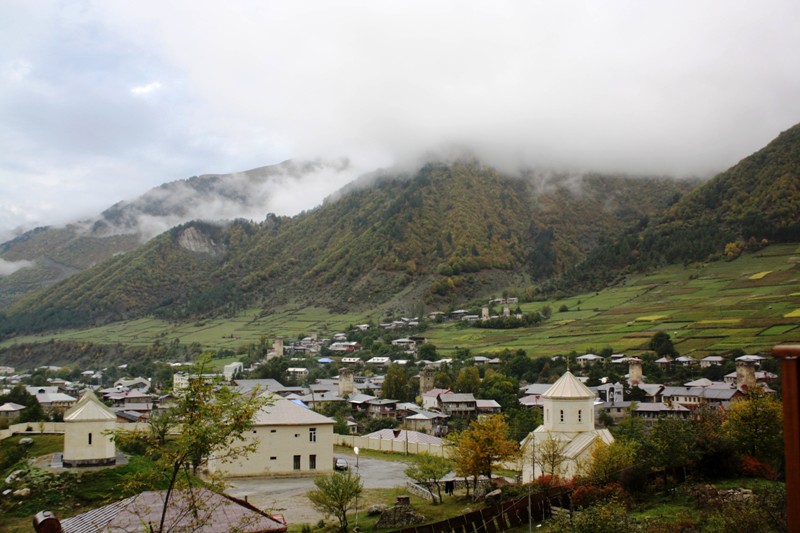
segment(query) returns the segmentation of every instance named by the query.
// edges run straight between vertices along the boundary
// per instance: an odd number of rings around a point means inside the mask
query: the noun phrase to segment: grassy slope
[[[608,346],[619,352],[641,349],[656,331],[669,331],[681,353],[700,357],[737,348],[750,352],[764,352],[776,344],[800,341],[797,317],[786,316],[800,308],[800,248],[796,245],[774,245],[754,255],[745,255],[734,261],[669,267],[650,274],[631,277],[625,285],[561,300],[523,304],[523,311],[538,309],[547,303],[553,310],[552,318],[537,328],[509,330],[458,329],[452,322],[434,326],[425,334],[444,355],[461,346],[477,351],[498,351],[504,349],[523,349],[533,356],[546,356],[560,353],[598,351]],[[368,314],[333,315],[322,309],[286,308],[262,317],[254,310],[241,313],[235,318],[178,324],[152,319],[143,319],[112,324],[105,327],[18,338],[3,345],[26,341],[43,341],[55,338],[105,343],[148,344],[156,340],[167,342],[178,337],[183,345],[196,342],[208,347],[237,349],[241,345],[280,335],[290,338],[313,331],[334,332],[343,330],[350,325],[381,318],[380,309]],[[557,312],[565,304],[570,311]]]

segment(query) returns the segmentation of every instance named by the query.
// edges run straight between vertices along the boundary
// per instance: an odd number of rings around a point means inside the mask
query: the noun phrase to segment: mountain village
[[[470,356],[468,351],[460,358],[420,358],[427,340],[419,335],[401,336],[405,330],[418,331],[420,319],[403,318],[377,325],[361,324],[322,340],[315,334],[289,342],[283,337],[276,337],[265,359],[245,368],[241,361],[225,365],[222,372],[197,374],[176,363],[171,383],[156,387],[149,376],[126,376],[103,388],[101,369],[82,371],[77,383],[49,376],[45,385],[31,385],[31,374],[16,374],[12,368],[1,368],[6,395],[21,388],[34,399],[48,421],[18,421],[29,407],[11,401],[0,406],[0,439],[48,433],[64,435],[63,449],[46,459],[53,470],[125,464],[125,454],[114,444],[116,432],[141,430],[172,406],[176,398],[196,380],[233,388],[241,396],[263,395],[269,400],[256,414],[243,440],[253,448],[247,455],[232,461],[220,461],[212,453],[205,467],[206,473],[226,478],[320,476],[338,471],[335,448],[451,457],[455,450],[447,435],[469,427],[470,422],[503,413],[502,399],[435,385],[442,371],[452,368],[473,369],[479,378],[508,371],[503,357]],[[518,442],[519,455],[502,466],[517,475],[509,481],[529,484],[544,476],[569,479],[588,473],[597,447],[610,445],[615,441],[609,429],[632,416],[648,426],[666,418],[687,421],[698,419],[707,409],[725,413],[756,390],[771,396],[778,376],[764,367],[765,357],[745,354],[729,360],[719,356],[674,358],[645,353],[635,357],[619,353],[589,354],[554,357],[552,363],[566,366],[561,374],[538,383],[519,382],[515,410],[529,411],[537,421]],[[96,509],[58,522],[65,533],[103,527],[120,518],[126,506]],[[676,368],[698,377],[704,372],[722,379],[700,377],[679,384],[651,382],[643,371],[643,358],[660,369]],[[373,356],[354,339],[372,327],[391,333],[392,356]],[[387,375],[392,367],[412,378],[414,402],[384,395]],[[486,321],[496,318],[485,305],[479,315],[461,309],[450,313],[433,312],[425,320]],[[285,379],[252,378],[260,366],[276,360],[285,362]],[[264,531],[278,531],[287,529],[281,518],[261,513],[257,520],[269,522]],[[537,451],[546,449],[556,442],[558,461],[537,460]],[[310,379],[310,366],[325,368],[333,377]],[[411,488],[437,501],[429,486],[410,484]],[[6,489],[5,497],[24,496],[30,488]],[[515,301],[497,300],[507,318]],[[58,368],[39,369],[39,375],[57,374]],[[716,371],[725,364],[736,367],[730,374]],[[43,524],[58,519],[46,514],[38,517]],[[602,378],[587,386],[591,374]],[[614,382],[607,374],[622,377]]]

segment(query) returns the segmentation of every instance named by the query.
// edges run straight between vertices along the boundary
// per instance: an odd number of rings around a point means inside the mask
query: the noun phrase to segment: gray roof
[[[477,401],[472,393],[450,393],[446,394],[441,394],[438,399],[443,403],[450,403],[473,402]]]
[[[266,426],[279,425],[283,426],[292,425],[318,425],[335,424],[334,420],[299,405],[290,400],[276,396],[271,396],[272,405],[264,406],[256,415],[254,421],[254,426]]]
[[[195,494],[193,499],[204,502],[199,509],[201,524],[194,523],[194,514],[185,511],[189,504],[181,501],[192,497],[183,492],[175,493],[168,508],[166,524],[174,531],[192,531],[198,533],[215,533],[221,531],[235,530],[244,533],[260,533],[270,531],[286,531],[286,525],[276,520],[249,504],[226,495],[215,493],[206,489],[200,489],[200,494]],[[115,532],[144,533],[149,531],[148,523],[157,523],[160,519],[165,491],[147,491],[132,497],[60,521],[63,533],[84,533]]]
[[[378,431],[365,435],[366,438],[375,439],[399,441],[413,443],[423,443],[441,445],[443,441],[442,439],[428,434],[415,431],[386,429],[383,429]],[[395,436],[395,431],[397,431],[397,435]]]

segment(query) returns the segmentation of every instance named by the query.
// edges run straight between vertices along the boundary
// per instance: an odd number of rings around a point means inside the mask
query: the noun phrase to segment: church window
[[[92,445],[92,433],[89,433],[88,436],[88,445]]]
[[[580,410],[578,410],[578,422],[582,422],[582,411]]]
[[[564,411],[562,410],[560,410],[560,422],[564,423]]]

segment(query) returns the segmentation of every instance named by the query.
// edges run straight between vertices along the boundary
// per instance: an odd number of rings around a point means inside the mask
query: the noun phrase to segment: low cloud
[[[34,266],[33,262],[24,260],[20,261],[7,261],[1,258],[0,259],[0,277],[11,275],[15,272],[24,268],[28,268]]]
[[[487,161],[505,168],[536,168],[573,173],[589,171],[705,176],[726,169],[800,120],[800,76],[795,51],[800,49],[800,3],[793,0],[712,0],[682,3],[611,0],[602,3],[518,1],[495,3],[470,0],[359,2],[355,0],[287,2],[244,0],[198,6],[191,0],[75,2],[55,1],[49,10],[22,1],[0,8],[0,29],[5,41],[0,56],[0,107],[0,199],[0,233],[23,223],[51,224],[94,214],[120,199],[134,198],[155,185],[189,176],[257,167],[288,159],[339,158],[382,161],[364,168],[406,164],[424,153],[452,145],[465,146]],[[303,188],[291,182],[273,184],[281,205],[296,211],[312,208],[326,182],[322,177]],[[24,220],[5,206],[24,209]]]

